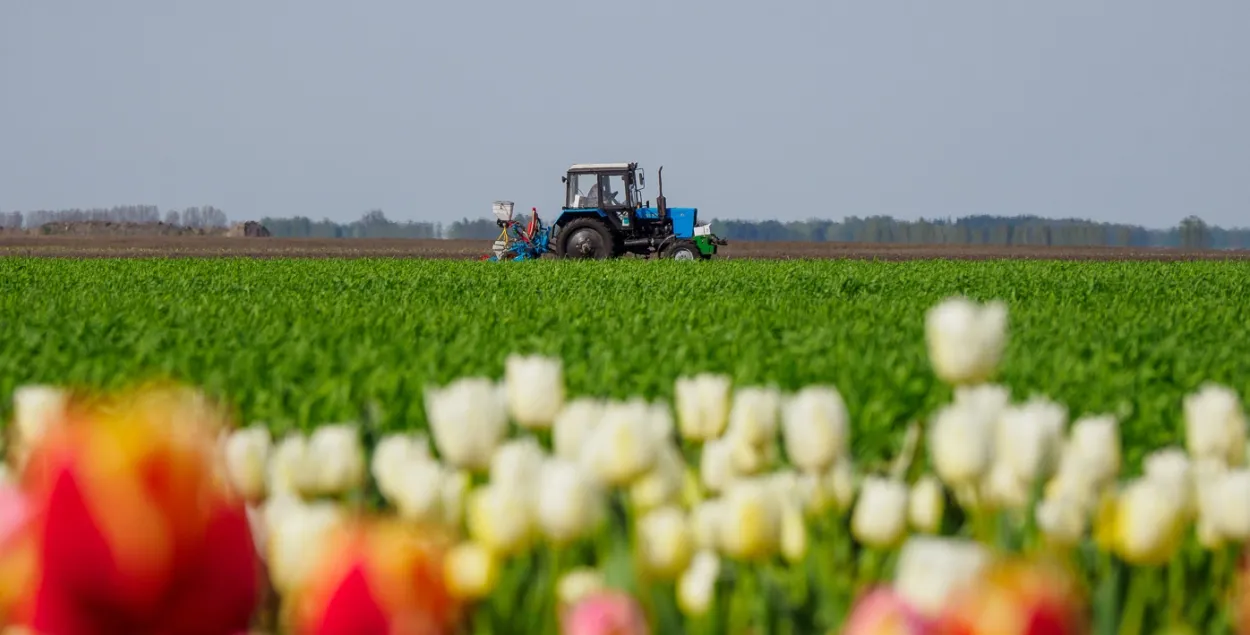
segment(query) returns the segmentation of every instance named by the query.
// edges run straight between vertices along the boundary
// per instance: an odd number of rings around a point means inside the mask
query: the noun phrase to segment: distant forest
[[[1165,229],[1074,219],[1050,219],[1032,216],[1015,217],[982,215],[951,219],[898,220],[887,216],[849,217],[841,221],[823,220],[787,221],[711,220],[715,234],[730,240],[775,241],[815,241],[924,244],[1019,245],[1034,246],[1117,246],[1209,248],[1250,248],[1250,228],[1223,228],[1207,224],[1195,215],[1184,219],[1177,226]],[[380,210],[371,210],[355,221],[345,223],[301,217],[264,217],[259,221],[276,237],[355,238],[434,238],[492,240],[500,231],[492,218],[460,219],[448,224],[391,220]],[[211,205],[161,212],[155,206],[135,205],[106,208],[19,212],[0,212],[0,228],[37,228],[45,223],[95,221],[147,223],[156,222],[203,228],[227,226],[230,222],[225,213]]]

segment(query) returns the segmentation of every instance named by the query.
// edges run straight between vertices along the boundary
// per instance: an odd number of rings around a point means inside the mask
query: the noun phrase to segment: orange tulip
[[[1054,565],[1013,560],[996,563],[969,585],[953,591],[945,609],[939,617],[936,631],[943,635],[1083,635],[1089,632],[1089,619],[1073,577],[1065,570]]]
[[[32,450],[21,485],[31,507],[29,529],[34,548],[36,584],[29,585],[26,620],[34,631],[54,633],[178,633],[220,635],[246,630],[258,599],[260,569],[244,507],[223,484],[213,452],[215,426],[220,420],[178,390],[143,391],[103,404],[72,403],[64,420],[49,430]]]
[[[443,559],[450,543],[441,536],[390,520],[357,520],[330,536],[325,553],[309,555],[319,559],[307,582],[294,591],[287,609],[293,632],[302,635],[434,635],[449,632],[455,625],[459,609],[443,577]]]

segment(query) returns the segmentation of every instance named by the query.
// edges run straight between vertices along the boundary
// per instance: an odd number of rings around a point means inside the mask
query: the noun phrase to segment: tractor
[[[524,231],[512,217],[512,203],[497,201],[494,212],[503,231],[489,260],[523,260],[537,258],[550,251],[558,258],[601,259],[616,258],[628,253],[678,260],[710,259],[727,241],[714,235],[708,224],[698,225],[697,208],[669,207],[663,193],[662,166],[657,173],[659,190],[654,206],[642,200],[641,192],[645,187],[645,172],[635,163],[613,163],[609,164],[579,164],[571,166],[561,180],[565,185],[565,202],[551,227],[544,227],[538,219],[536,209]]]

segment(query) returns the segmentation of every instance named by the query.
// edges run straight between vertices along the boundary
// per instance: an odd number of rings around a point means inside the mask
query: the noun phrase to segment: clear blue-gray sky
[[[1166,227],[1192,212],[1217,225],[1250,225],[1250,3],[1245,0],[1051,0],[1024,2],[993,0],[629,0],[430,2],[407,0],[1,0],[0,5],[0,211],[154,203],[162,208],[212,204],[236,220],[272,215],[351,220],[373,207],[396,219],[441,220],[486,216],[495,198],[550,212],[562,202],[559,178],[569,163],[636,160],[648,167],[648,196],[655,197],[655,169],[663,163],[670,205],[698,205],[702,217],[776,219],[884,214],[907,218],[984,214],[1072,216]]]

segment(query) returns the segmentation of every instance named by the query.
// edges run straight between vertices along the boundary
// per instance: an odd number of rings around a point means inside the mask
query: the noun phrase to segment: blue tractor
[[[708,224],[698,225],[698,208],[668,207],[663,193],[662,166],[657,174],[659,191],[653,207],[650,201],[643,202],[641,192],[645,187],[645,171],[632,163],[580,164],[571,166],[562,180],[566,187],[565,203],[552,225],[548,243],[557,258],[602,259],[619,257],[627,253],[679,260],[710,259],[727,241],[713,235]]]

